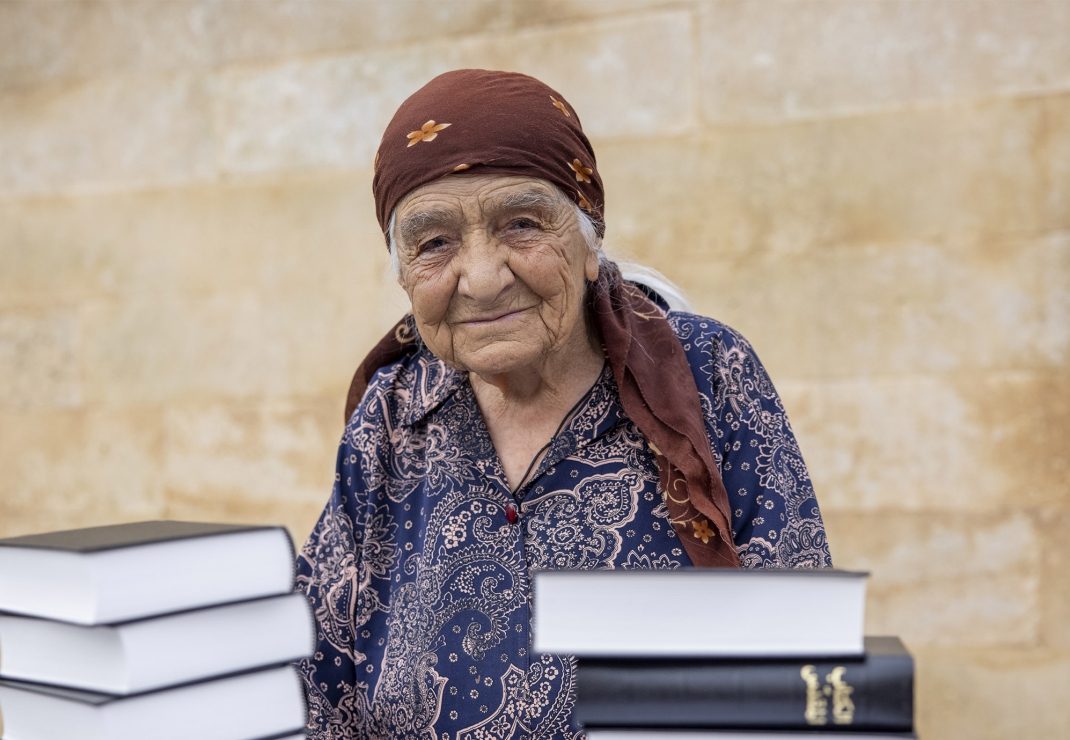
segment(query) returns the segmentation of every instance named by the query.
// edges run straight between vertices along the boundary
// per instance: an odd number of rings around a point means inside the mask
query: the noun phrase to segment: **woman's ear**
[[[584,274],[586,279],[591,282],[596,282],[599,276],[600,266],[600,261],[599,256],[601,249],[596,250],[589,250],[585,261],[584,270]]]

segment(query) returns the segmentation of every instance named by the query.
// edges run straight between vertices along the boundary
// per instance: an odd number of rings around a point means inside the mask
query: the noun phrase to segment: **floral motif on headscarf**
[[[593,169],[585,166],[577,157],[569,166],[574,172],[577,181],[581,181],[587,183],[591,183],[590,175],[593,174]]]
[[[419,129],[408,134],[409,142],[408,146],[410,147],[422,141],[430,142],[435,139],[440,131],[451,125],[450,123],[436,124],[435,120],[429,120]]]
[[[555,107],[562,111],[566,117],[572,117],[567,108],[564,103],[558,100],[553,96],[551,94],[550,98],[554,107]]]
[[[703,540],[703,543],[708,543],[709,540],[714,534],[706,519],[694,521],[693,520],[692,525],[694,529],[694,538]]]

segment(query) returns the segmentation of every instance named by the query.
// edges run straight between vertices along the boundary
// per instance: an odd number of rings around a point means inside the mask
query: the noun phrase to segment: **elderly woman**
[[[373,188],[379,220],[412,312],[374,349],[353,378],[332,498],[300,556],[298,582],[315,608],[319,645],[302,669],[309,691],[311,738],[543,739],[574,737],[574,664],[568,656],[531,654],[531,571],[538,568],[823,567],[831,564],[816,500],[781,402],[748,342],[721,323],[668,307],[664,284],[631,284],[601,250],[604,192],[593,152],[574,109],[560,94],[526,75],[462,69],[436,78],[401,105],[386,131],[376,157]]]

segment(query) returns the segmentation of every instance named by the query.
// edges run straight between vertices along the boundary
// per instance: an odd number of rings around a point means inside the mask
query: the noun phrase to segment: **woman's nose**
[[[508,249],[495,240],[483,234],[468,234],[458,255],[459,270],[458,291],[463,295],[480,302],[491,302],[513,283],[515,278],[508,264]]]

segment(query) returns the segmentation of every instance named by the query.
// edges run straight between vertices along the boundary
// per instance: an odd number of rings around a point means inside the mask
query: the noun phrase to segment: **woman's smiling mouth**
[[[483,326],[488,326],[497,322],[504,322],[516,317],[531,309],[529,308],[522,308],[498,314],[493,314],[488,316],[460,321],[461,324],[478,327]]]

